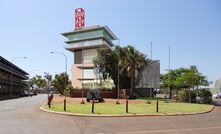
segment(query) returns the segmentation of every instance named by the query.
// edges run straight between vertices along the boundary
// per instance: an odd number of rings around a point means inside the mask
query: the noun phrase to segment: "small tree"
[[[64,73],[60,73],[62,74],[56,74],[54,80],[52,82],[53,87],[61,94],[64,95],[64,92],[66,88],[65,85],[66,87],[65,82],[66,81],[67,85],[69,80],[69,79],[67,75]]]
[[[44,75],[45,73],[44,77],[46,80],[47,81],[46,86],[48,90],[48,92],[49,92],[51,85],[52,79],[52,75],[50,75],[50,74],[45,72]]]
[[[31,79],[32,83],[36,85],[39,89],[42,89],[46,87],[47,83],[45,79],[43,79],[41,75],[37,75]]]
[[[65,92],[64,90],[64,95],[69,96],[70,96],[70,95],[73,90],[73,88],[71,84],[70,85],[70,81],[69,83],[66,87]]]
[[[29,89],[32,89],[33,90],[35,83],[33,82],[33,78],[32,78],[28,80],[27,83],[29,87]]]

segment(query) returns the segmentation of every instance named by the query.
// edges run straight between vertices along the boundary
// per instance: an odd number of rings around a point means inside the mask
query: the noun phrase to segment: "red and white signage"
[[[85,25],[85,13],[83,9],[81,8],[77,8],[75,11],[75,29],[79,29],[84,27]]]

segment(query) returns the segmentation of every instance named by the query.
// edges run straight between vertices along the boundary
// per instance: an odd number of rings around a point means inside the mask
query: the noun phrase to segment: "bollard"
[[[64,100],[64,110],[66,113],[66,97]]]
[[[126,100],[126,113],[128,113],[128,100]]]
[[[51,103],[53,98],[53,94],[49,96],[48,97],[48,105],[50,109],[51,107]]]
[[[159,103],[157,99],[156,104],[156,112],[159,112]]]
[[[92,113],[94,113],[94,100],[93,98],[92,105]]]
[[[48,105],[50,109],[51,107],[50,98],[48,96]]]

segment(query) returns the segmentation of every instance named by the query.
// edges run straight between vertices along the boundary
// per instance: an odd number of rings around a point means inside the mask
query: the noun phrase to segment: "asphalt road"
[[[210,113],[206,114],[186,116],[145,117],[92,117],[77,117],[60,115],[48,113],[39,110],[40,105],[45,101],[47,95],[37,95],[39,96],[21,98],[12,100],[0,101],[0,134],[221,134],[221,107],[216,107],[214,111]]]

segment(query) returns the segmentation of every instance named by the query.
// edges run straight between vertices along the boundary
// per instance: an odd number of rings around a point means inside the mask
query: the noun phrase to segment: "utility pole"
[[[64,102],[64,111],[66,111],[66,93],[65,92],[67,85],[66,80],[67,82],[67,58],[65,54],[61,52],[53,52],[55,51],[51,52],[51,54],[59,54],[63,56],[64,56],[65,60],[65,73],[64,86],[64,97],[65,95]],[[48,95],[49,97],[49,93],[48,91]],[[48,90],[49,92],[49,87]]]
[[[154,88],[153,85],[152,81],[153,79],[151,81],[150,96],[150,100],[151,102],[152,94],[152,89]],[[151,46],[150,50],[151,49],[150,53],[151,63],[152,61],[152,40],[150,43],[150,48]],[[151,78],[152,76],[152,72],[150,72]],[[151,66],[150,65],[150,67],[151,67]]]
[[[117,95],[118,99],[116,103],[116,104],[120,104],[119,99],[119,89],[120,91],[119,87],[120,89],[119,83],[120,79],[119,78],[119,67],[120,53],[120,38],[118,38],[118,91]]]
[[[84,97],[84,61],[85,63],[84,58],[84,32],[83,34],[83,38],[82,51],[82,98],[81,96],[82,101],[81,99],[81,104],[85,104],[83,97]]]
[[[169,63],[168,68],[170,72],[170,61],[171,63],[170,59],[171,53],[170,55],[171,51],[171,46],[169,46]]]
[[[151,48],[150,53],[150,57],[152,60],[152,42],[151,40],[150,45]]]
[[[171,53],[170,55],[171,51],[171,46],[169,46],[169,59],[168,63],[169,61],[168,68],[168,79],[169,87],[168,85],[170,96],[169,98],[171,99],[172,97],[172,92],[170,88],[170,71],[171,67],[170,66],[170,61],[171,63],[170,59]]]

